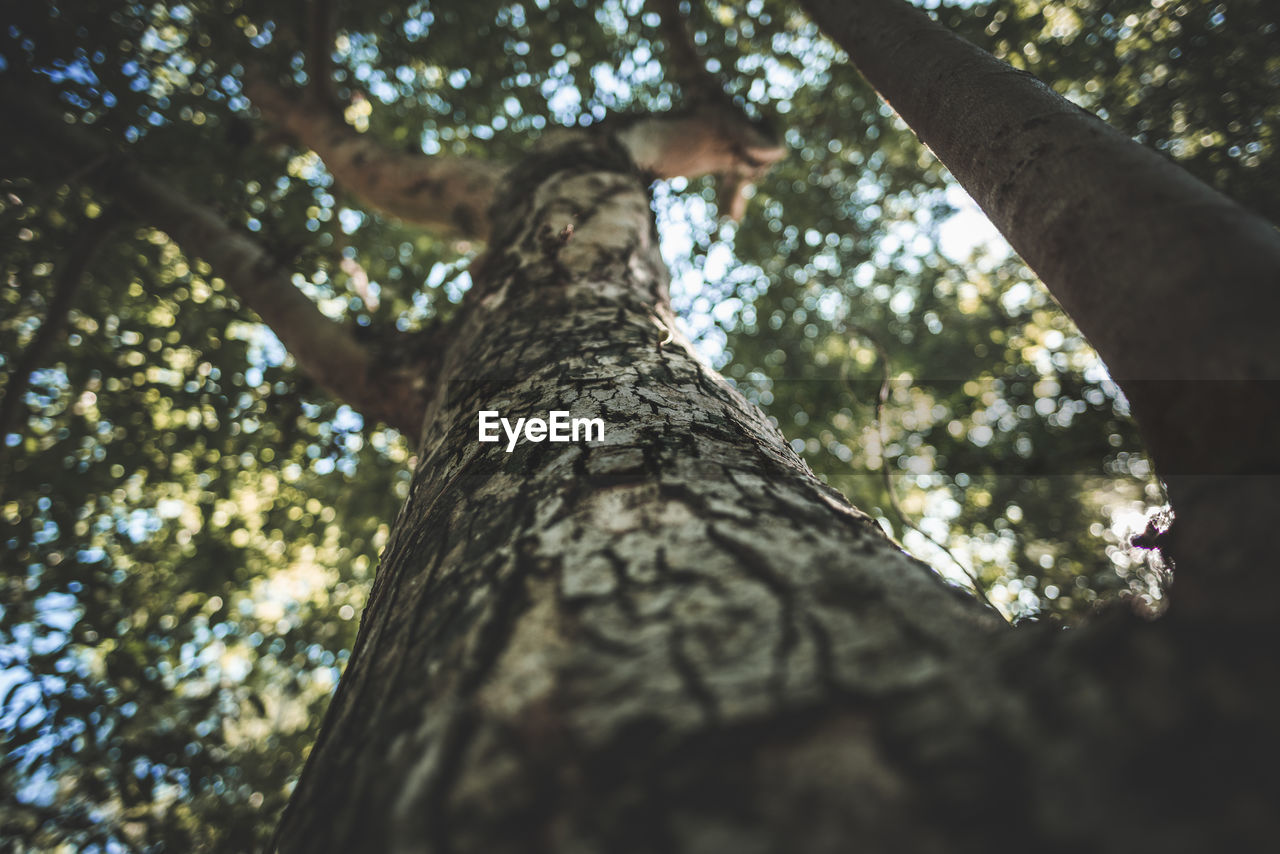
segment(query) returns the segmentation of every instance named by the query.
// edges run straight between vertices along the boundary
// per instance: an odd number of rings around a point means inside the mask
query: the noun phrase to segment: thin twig
[[[982,584],[975,573],[961,562],[948,547],[930,535],[910,519],[901,505],[889,471],[889,462],[886,451],[890,439],[884,417],[884,410],[888,400],[891,383],[891,362],[887,352],[878,337],[864,328],[853,324],[848,324],[848,329],[871,343],[882,366],[882,377],[876,402],[874,418],[880,445],[879,451],[882,482],[892,508],[904,526],[917,533],[943,552],[966,577],[979,597],[994,610],[998,611],[989,598]],[[851,393],[856,393],[846,374],[842,372],[842,376]]]

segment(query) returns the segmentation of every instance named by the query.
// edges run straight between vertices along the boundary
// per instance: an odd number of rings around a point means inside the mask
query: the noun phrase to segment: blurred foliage
[[[13,431],[0,442],[0,795],[0,844],[7,850],[247,851],[263,845],[294,781],[346,656],[377,557],[406,488],[412,452],[402,437],[325,398],[222,282],[160,232],[165,224],[123,221],[92,259],[56,343],[30,379]],[[693,3],[694,40],[737,99],[784,131],[792,155],[764,181],[740,227],[716,221],[711,182],[673,182],[654,191],[679,307],[710,358],[773,415],[813,467],[948,576],[960,578],[946,557],[901,523],[884,493],[880,469],[887,466],[906,513],[974,570],[1010,615],[1079,619],[1099,597],[1120,594],[1157,608],[1164,570],[1127,540],[1161,499],[1121,399],[1089,347],[1008,247],[960,228],[948,175],[790,3]],[[442,241],[366,210],[334,185],[318,159],[258,126],[240,89],[247,68],[308,84],[306,4],[243,0],[71,3],[9,3],[0,42],[0,81],[39,91],[182,191],[251,232],[296,269],[295,282],[330,314],[375,334],[447,315],[466,290],[471,245]],[[636,1],[484,3],[337,3],[331,73],[351,121],[392,146],[511,159],[548,125],[592,124],[611,112],[672,108],[680,94],[663,74],[656,22]],[[998,0],[937,10],[941,19],[1274,220],[1280,215],[1273,150],[1280,107],[1275,13],[1264,3]],[[15,364],[50,317],[68,250],[83,238],[86,220],[121,216],[83,181],[103,161],[68,172],[35,137],[11,134],[0,175],[0,345],[9,389]],[[878,424],[874,402],[887,369],[892,393]]]

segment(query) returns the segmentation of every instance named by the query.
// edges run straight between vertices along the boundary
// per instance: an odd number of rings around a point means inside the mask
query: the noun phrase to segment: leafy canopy
[[[0,474],[0,697],[0,837],[19,850],[250,850],[262,846],[288,794],[351,645],[357,616],[414,462],[405,438],[326,397],[208,266],[89,186],[110,158],[71,170],[13,121],[0,178],[0,346],[6,372]],[[678,308],[707,355],[773,416],[815,469],[946,574],[963,579],[946,555],[903,521],[880,476],[887,468],[904,515],[973,570],[1008,615],[1077,618],[1096,600],[1121,593],[1157,607],[1163,568],[1127,538],[1161,499],[1121,399],[1091,350],[1030,273],[1000,242],[975,233],[945,172],[792,3],[754,0],[687,7],[692,43],[740,104],[782,129],[791,154],[760,185],[740,226],[717,220],[712,181],[676,181],[654,188]],[[332,179],[316,156],[256,121],[242,87],[249,72],[307,86],[328,79],[349,123],[395,149],[510,160],[549,126],[594,124],[611,112],[673,109],[681,103],[655,13],[637,0],[332,4],[333,30],[318,34],[308,5],[235,0],[69,3],[11,3],[0,39],[0,82],[29,88],[174,187],[254,236],[294,270],[294,283],[331,315],[371,338],[448,317],[470,284],[465,269],[479,247],[415,230],[363,206]],[[1274,220],[1278,214],[1273,152],[1280,105],[1275,21],[1258,1],[1002,0],[937,9],[941,20],[1179,161],[1197,175]],[[889,397],[877,422],[876,399],[887,372]],[[330,57],[307,46],[333,38]]]

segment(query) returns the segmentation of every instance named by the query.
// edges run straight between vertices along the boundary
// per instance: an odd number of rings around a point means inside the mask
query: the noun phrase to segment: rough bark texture
[[[720,850],[781,845],[792,824],[835,822],[850,803],[870,823],[906,822],[912,797],[870,736],[864,701],[954,679],[958,658],[1001,623],[888,542],[875,524],[817,481],[762,414],[696,359],[680,336],[660,346],[673,322],[646,192],[621,151],[585,141],[531,158],[516,176],[495,228],[496,242],[451,345],[442,391],[431,408],[420,468],[378,576],[353,660],[280,836],[285,851],[394,850]],[[524,444],[513,453],[477,441],[477,411],[496,408],[512,418],[561,409],[608,424],[604,441],[593,444]],[[822,731],[854,735],[806,805],[810,761],[826,750]],[[771,777],[788,778],[795,787],[774,802],[746,803],[740,788]],[[859,795],[823,803],[833,785]]]
[[[1266,222],[1061,97],[1046,85],[947,31],[901,0],[802,0],[824,30],[846,50],[859,69],[964,186],[1076,322],[1126,394],[1178,514],[1175,548],[1183,591],[1177,606],[1207,615],[1234,613],[1245,619],[1273,618],[1280,610],[1280,576],[1270,570],[1275,549],[1268,538],[1239,525],[1273,504],[1280,480],[1280,354],[1272,329],[1280,310],[1280,233]],[[1246,598],[1238,593],[1245,584],[1264,593]]]
[[[699,361],[674,328],[646,194],[623,153],[606,140],[581,139],[537,154],[516,170],[496,209],[493,246],[453,333],[439,392],[429,409],[420,465],[376,579],[354,654],[276,839],[283,852],[934,852],[1006,850],[1010,840],[1036,851],[1190,851],[1263,839],[1277,829],[1266,805],[1276,789],[1253,785],[1275,747],[1269,710],[1251,683],[1265,670],[1269,636],[1222,632],[1193,646],[1167,622],[1151,628],[1121,614],[1064,644],[1052,630],[1013,630],[895,547],[870,520],[817,481],[761,413]],[[529,418],[556,408],[606,420],[605,440],[589,444],[482,444],[477,441],[477,411]],[[1233,755],[1229,781],[1209,776]]]

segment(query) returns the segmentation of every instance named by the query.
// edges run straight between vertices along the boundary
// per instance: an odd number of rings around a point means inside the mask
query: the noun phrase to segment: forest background
[[[257,116],[244,88],[255,77],[315,86],[307,6],[213,0],[188,3],[15,4],[0,35],[0,91],[11,106],[17,89],[75,117],[112,153],[69,169],[22,120],[7,123],[0,177],[0,348],[6,370],[0,408],[0,607],[0,838],[8,845],[95,850],[247,850],[264,844],[283,806],[350,649],[358,616],[413,466],[413,438],[335,401],[297,368],[275,337],[204,262],[187,257],[156,222],[140,222],[92,185],[124,156],[251,235],[294,270],[295,285],[368,342],[449,318],[467,290],[478,244],[433,235],[366,205],[335,183],[318,157]],[[971,584],[962,564],[1009,619],[1075,622],[1116,598],[1156,615],[1169,569],[1140,534],[1165,504],[1120,393],[1080,334],[929,154],[808,19],[785,3],[691,4],[693,44],[744,110],[776,126],[789,153],[758,185],[740,222],[721,217],[713,180],[659,182],[654,201],[683,327],[715,366],[765,409],[816,472],[957,585]],[[511,159],[545,130],[677,103],[659,19],[634,0],[600,3],[333,4],[326,70],[346,123],[392,149]],[[1264,3],[998,0],[932,8],[940,21],[1151,147],[1271,222],[1280,221],[1275,139],[1280,113],[1277,21]]]

